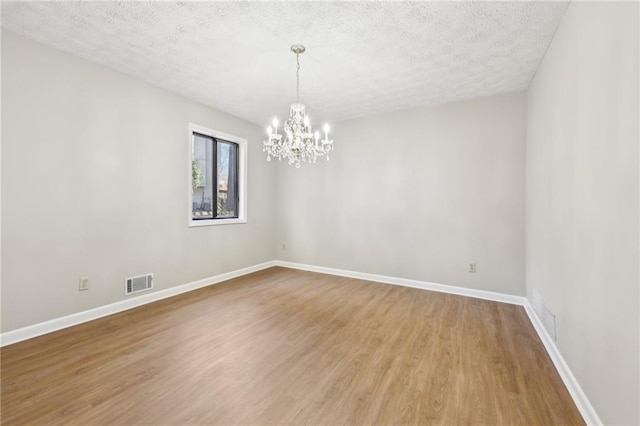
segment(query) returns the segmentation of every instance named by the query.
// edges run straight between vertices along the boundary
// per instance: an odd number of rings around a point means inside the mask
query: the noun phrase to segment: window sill
[[[229,219],[212,219],[194,220],[190,220],[187,227],[193,227],[212,226],[218,225],[241,224],[247,222],[246,218],[231,218]]]

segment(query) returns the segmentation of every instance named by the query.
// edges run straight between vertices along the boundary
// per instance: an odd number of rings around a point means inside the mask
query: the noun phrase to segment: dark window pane
[[[238,218],[238,145],[234,143],[222,141],[217,141],[217,218]]]
[[[214,140],[210,137],[194,134],[193,154],[192,165],[192,218],[196,220],[201,219],[212,219],[214,216],[213,196],[214,192],[213,171],[213,154]]]

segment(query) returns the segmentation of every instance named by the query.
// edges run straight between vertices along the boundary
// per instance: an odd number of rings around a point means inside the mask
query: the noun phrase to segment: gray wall
[[[526,100],[524,92],[382,115],[342,122],[334,123],[335,149],[330,161],[296,169],[284,163],[280,164],[278,176],[278,199],[280,234],[278,258],[295,262],[446,284],[524,296],[524,185]],[[467,272],[469,262],[477,262],[477,274]]]
[[[638,207],[639,185],[638,164],[639,118],[638,100],[638,3],[579,3],[573,2],[569,6],[528,93],[527,147],[526,284],[529,298],[537,291],[556,316],[557,346],[605,424],[640,424],[639,403],[639,292]]]
[[[2,330],[6,331],[122,300],[124,277],[151,272],[155,273],[155,289],[163,289],[274,259],[274,187],[276,168],[263,159],[261,148],[263,130],[249,123],[88,62],[3,31],[2,47]],[[248,224],[187,228],[188,184],[188,125],[189,121],[249,140],[248,164]],[[91,290],[78,292],[79,276],[90,276]]]

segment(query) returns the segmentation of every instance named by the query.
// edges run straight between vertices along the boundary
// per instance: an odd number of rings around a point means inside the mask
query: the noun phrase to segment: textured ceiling
[[[289,104],[295,99],[295,55],[289,51],[290,44],[303,43],[308,49],[301,57],[301,97],[313,122],[331,121],[526,89],[534,74],[566,8],[567,2],[183,2],[12,2],[2,1],[2,26],[11,31],[99,63],[261,125],[268,123],[273,115],[286,116]]]

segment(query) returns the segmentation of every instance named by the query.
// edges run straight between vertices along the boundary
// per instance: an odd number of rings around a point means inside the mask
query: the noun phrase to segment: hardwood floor
[[[552,425],[584,423],[522,308],[518,306],[282,268],[274,268],[2,348],[1,354],[2,424],[421,424]]]

